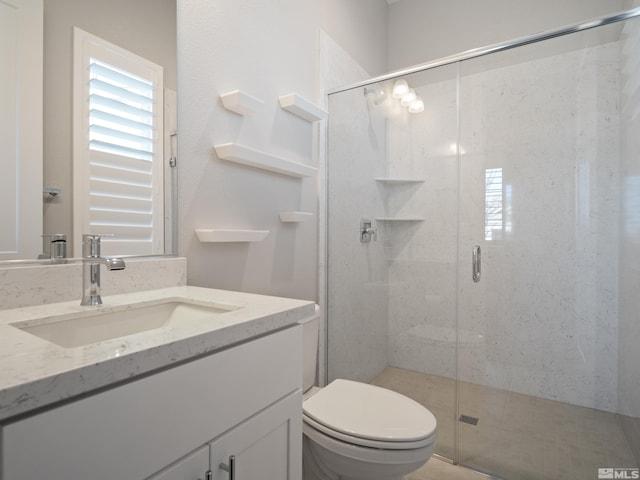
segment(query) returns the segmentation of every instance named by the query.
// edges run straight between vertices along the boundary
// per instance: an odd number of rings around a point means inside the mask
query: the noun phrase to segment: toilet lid
[[[418,403],[403,395],[390,390],[372,385],[341,379],[337,379],[303,402],[303,409],[305,414],[329,429],[355,437],[388,442],[410,442],[424,439],[433,435],[436,429],[436,420],[432,413]]]

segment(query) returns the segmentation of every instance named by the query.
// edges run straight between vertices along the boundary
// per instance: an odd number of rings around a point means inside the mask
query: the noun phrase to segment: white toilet
[[[303,480],[399,480],[424,464],[435,451],[436,419],[430,411],[408,397],[384,388],[353,381],[338,379],[323,388],[315,387],[318,345],[319,315],[302,322],[304,341],[303,351],[304,355],[303,448]]]

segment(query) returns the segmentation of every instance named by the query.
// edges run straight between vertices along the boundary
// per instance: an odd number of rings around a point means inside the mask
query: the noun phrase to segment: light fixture
[[[392,96],[395,98],[401,98],[409,91],[409,87],[407,82],[403,79],[400,79],[396,80],[393,87]]]
[[[401,101],[401,105],[407,107],[413,103],[417,98],[417,96],[414,89],[410,88],[406,94],[402,96]]]
[[[409,113],[420,113],[424,111],[424,103],[421,97],[418,97],[410,104],[408,109]]]

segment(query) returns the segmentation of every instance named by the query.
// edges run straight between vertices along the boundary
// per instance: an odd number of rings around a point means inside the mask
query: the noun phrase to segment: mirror
[[[66,234],[68,257],[81,256],[81,248],[74,239],[74,194],[73,177],[74,141],[73,75],[74,69],[74,28],[80,29],[163,67],[164,99],[174,99],[177,86],[176,11],[176,0],[51,0],[42,0],[43,4],[43,182],[42,203],[29,206],[36,216],[42,208],[42,234]],[[177,139],[175,123],[176,111],[175,102],[164,106],[165,125],[157,127],[163,137],[157,142],[163,150],[161,157],[164,163],[164,215],[164,251],[152,253],[175,253],[175,235],[171,228],[175,220],[175,173],[175,168],[169,167],[169,156],[177,154]],[[50,241],[42,242],[42,252],[49,253]],[[107,252],[102,253],[109,255],[120,255],[124,253],[113,249]]]

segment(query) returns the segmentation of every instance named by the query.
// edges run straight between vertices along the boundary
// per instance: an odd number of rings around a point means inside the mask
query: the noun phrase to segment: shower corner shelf
[[[375,180],[377,182],[389,184],[402,184],[419,183],[423,183],[426,181],[423,179],[417,179],[405,177],[376,177]]]
[[[226,143],[213,146],[219,158],[236,163],[289,176],[300,178],[313,176],[317,172],[316,168],[307,165],[277,157],[258,150],[234,143]]]
[[[253,230],[231,229],[196,229],[196,234],[200,242],[205,243],[242,242],[259,242],[265,239],[269,232],[269,230]]]
[[[302,97],[296,93],[292,93],[278,97],[281,108],[311,123],[327,118],[328,112]]]
[[[240,90],[236,90],[220,95],[220,98],[225,109],[229,110],[240,115],[244,115],[254,113],[260,109],[264,103],[262,100],[252,96],[245,92]]]
[[[426,220],[426,218],[417,216],[407,215],[408,216],[386,217],[376,217],[375,219],[376,221],[391,222],[421,222]]]
[[[285,212],[279,212],[280,221],[284,223],[298,223],[303,222],[309,219],[314,215],[310,212],[292,211]]]

